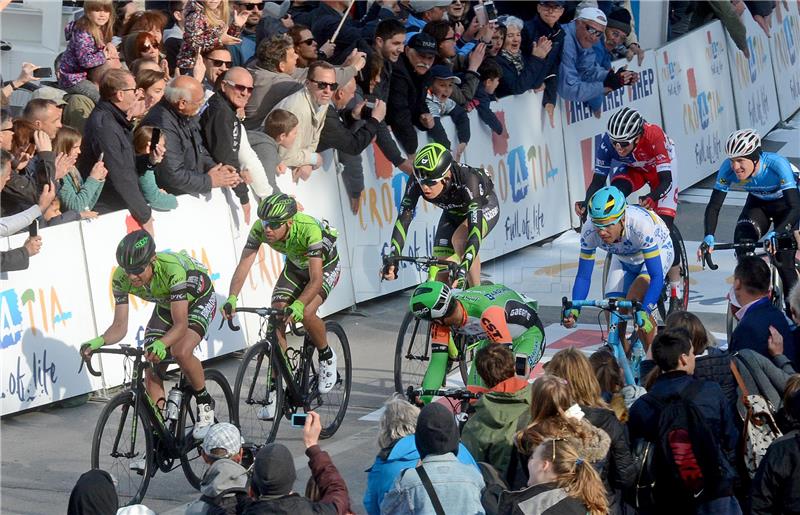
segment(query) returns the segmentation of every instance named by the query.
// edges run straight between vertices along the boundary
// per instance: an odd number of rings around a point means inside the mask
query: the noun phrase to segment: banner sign
[[[796,2],[778,1],[771,16],[772,24],[769,44],[775,84],[781,119],[786,120],[792,116],[800,107],[800,5]]]
[[[665,131],[676,144],[681,188],[685,189],[717,171],[719,166],[725,158],[724,147],[727,136],[737,128],[727,52],[740,52],[735,47],[728,48],[721,23],[717,21],[702,27],[659,49],[657,61],[659,80],[658,84]]]

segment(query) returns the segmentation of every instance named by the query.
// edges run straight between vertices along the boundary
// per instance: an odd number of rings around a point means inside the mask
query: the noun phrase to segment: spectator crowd
[[[628,2],[413,0],[337,1],[185,0],[140,2],[84,0],[82,14],[66,26],[67,47],[53,65],[53,82],[34,80],[37,66],[24,62],[18,78],[3,83],[0,146],[0,234],[7,236],[35,226],[44,227],[126,210],[139,225],[152,232],[154,212],[179,209],[177,196],[229,188],[248,223],[253,203],[279,189],[276,177],[288,173],[294,182],[307,180],[334,154],[353,213],[358,211],[364,186],[361,153],[373,143],[385,159],[407,174],[422,138],[444,144],[459,159],[471,141],[468,113],[473,110],[492,132],[503,134],[504,124],[491,107],[498,98],[539,90],[551,124],[558,99],[585,102],[599,117],[604,95],[639,80],[636,72],[611,67],[612,60],[642,58]],[[476,357],[476,367],[486,387],[462,429],[442,403],[419,408],[398,397],[388,400],[380,423],[377,458],[367,472],[363,507],[370,513],[800,513],[800,379],[796,335],[767,300],[769,272],[761,259],[737,266],[733,288],[743,306],[728,350],[718,349],[698,318],[686,312],[670,316],[641,367],[649,371],[643,387],[625,386],[616,360],[604,349],[589,357],[574,349],[560,350],[545,367],[545,375],[531,383],[515,376],[514,356],[503,346],[486,347]],[[294,461],[286,446],[266,444],[244,465],[239,432],[227,423],[214,426],[204,441],[204,456],[210,465],[202,485],[203,498],[187,508],[187,513],[210,513],[221,503],[239,513],[349,513],[361,511],[328,454],[319,447],[319,418],[311,413],[303,433],[312,478],[304,494],[294,491]],[[744,53],[748,50],[739,14],[748,7],[766,31],[773,2],[670,2],[671,35],[678,35],[717,15]],[[69,501],[69,513],[112,513],[117,507],[111,477],[93,470],[80,478]],[[0,270],[23,270],[44,243],[33,230],[23,246],[1,253]],[[9,99],[15,90],[27,89],[27,103],[11,107]],[[443,130],[442,117],[450,117],[456,129],[454,139]],[[800,289],[791,293],[792,311],[800,317]]]

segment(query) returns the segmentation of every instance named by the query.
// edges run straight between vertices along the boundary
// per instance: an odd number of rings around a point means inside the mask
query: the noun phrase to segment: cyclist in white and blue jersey
[[[762,151],[760,138],[757,132],[751,129],[734,131],[727,140],[726,151],[728,157],[719,169],[715,186],[705,212],[705,232],[704,243],[713,251],[714,237],[720,209],[731,185],[739,186],[748,192],[745,205],[739,217],[734,233],[734,243],[746,240],[756,241],[768,235],[771,223],[775,232],[788,234],[798,227],[800,216],[800,194],[797,187],[797,171],[786,158],[774,153]],[[794,264],[794,251],[776,251],[780,277],[787,293],[797,283],[797,274]],[[702,259],[702,252],[698,250],[698,257]]]
[[[607,277],[605,297],[610,298],[625,298],[642,302],[642,309],[635,313],[636,323],[643,332],[642,340],[647,348],[655,335],[655,322],[652,315],[664,286],[665,277],[673,262],[674,249],[669,230],[663,220],[653,212],[636,205],[627,206],[624,194],[614,186],[601,188],[592,196],[587,205],[589,218],[582,228],[579,266],[571,296],[575,300],[586,300],[590,288],[592,271],[594,266],[596,249],[600,248],[613,255]],[[579,314],[578,309],[572,309],[565,313],[563,322],[566,327],[573,327]],[[619,333],[624,335],[624,327]]]

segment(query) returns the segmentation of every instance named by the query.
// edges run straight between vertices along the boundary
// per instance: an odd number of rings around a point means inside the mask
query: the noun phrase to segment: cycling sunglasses
[[[612,145],[617,146],[621,148],[626,148],[634,143],[637,140],[619,140],[611,139],[611,141]]]
[[[126,274],[131,275],[139,276],[140,275],[145,271],[146,267],[147,266],[142,266],[144,267],[128,268],[123,268]]]
[[[268,228],[273,231],[278,229],[286,223],[287,222],[281,221],[266,221],[262,220],[261,222],[264,229]]]
[[[421,178],[414,174],[415,179],[420,186],[432,187],[444,180],[444,177],[436,178],[438,179]]]

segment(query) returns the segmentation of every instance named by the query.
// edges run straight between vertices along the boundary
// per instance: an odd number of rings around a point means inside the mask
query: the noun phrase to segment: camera
[[[365,103],[361,111],[360,116],[362,120],[366,120],[370,118],[376,102],[376,97],[372,96],[373,95],[369,95],[365,97]]]

